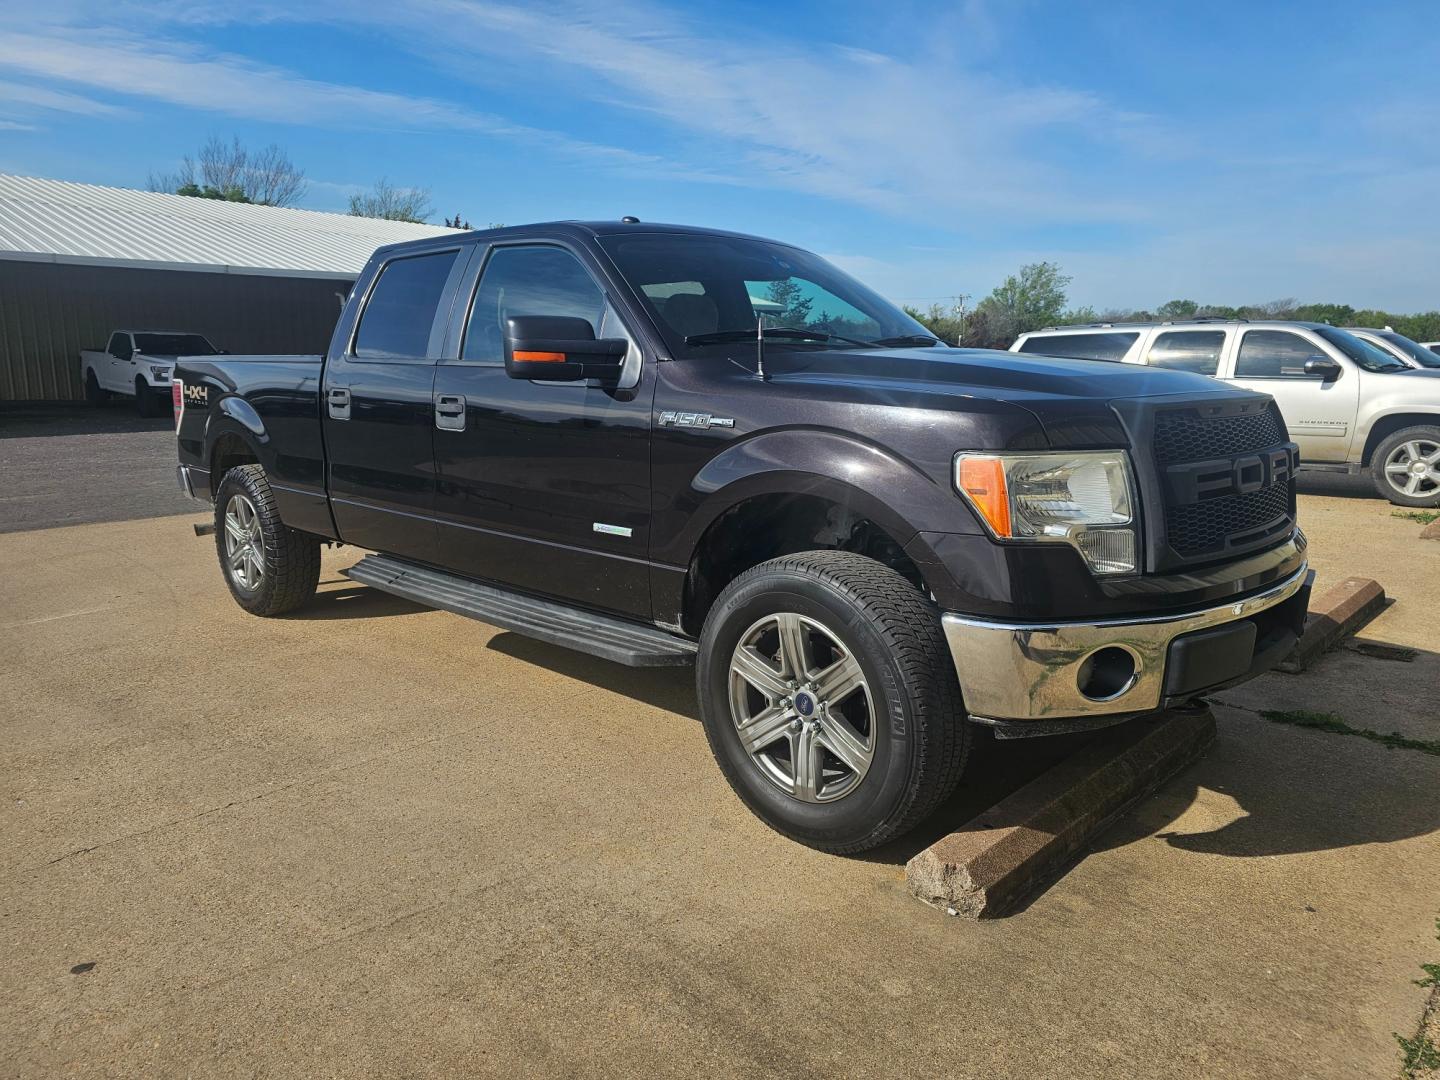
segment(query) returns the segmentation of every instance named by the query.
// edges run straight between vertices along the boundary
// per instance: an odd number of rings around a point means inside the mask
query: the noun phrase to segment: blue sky
[[[719,226],[790,240],[833,258],[892,298],[920,303],[958,293],[982,295],[1022,263],[1049,258],[1073,275],[1072,303],[1149,307],[1176,296],[1226,304],[1292,297],[1406,311],[1439,308],[1440,6],[1426,2],[1347,4],[1040,2],[711,4],[463,2],[459,0],[363,0],[302,5],[268,0],[10,1],[0,11],[0,171],[142,188],[149,173],[171,170],[210,134],[284,146],[311,179],[305,207],[336,210],[378,178],[431,188],[438,214],[460,213],[475,223],[623,216]]]

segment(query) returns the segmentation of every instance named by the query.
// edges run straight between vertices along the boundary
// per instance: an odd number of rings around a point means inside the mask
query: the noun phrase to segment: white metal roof
[[[37,178],[0,174],[0,260],[50,262],[297,277],[355,278],[378,246],[453,232],[447,228],[296,209],[270,207]]]

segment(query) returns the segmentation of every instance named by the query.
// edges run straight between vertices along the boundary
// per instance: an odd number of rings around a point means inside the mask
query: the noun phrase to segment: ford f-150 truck
[[[270,616],[304,605],[316,590],[322,544],[343,543],[371,550],[346,572],[354,581],[627,665],[694,664],[703,725],[718,763],[738,795],[770,826],[806,844],[840,853],[875,847],[915,825],[955,787],[979,723],[1003,738],[1077,730],[1153,713],[1263,672],[1290,651],[1302,626],[1311,579],[1292,486],[1298,451],[1270,397],[1189,373],[949,348],[887,301],[812,253],[757,237],[627,220],[610,223],[557,223],[460,234],[379,249],[357,281],[325,356],[183,359],[173,384],[182,488],[213,503],[218,560],[232,596],[245,611]]]
[[[80,351],[80,374],[87,402],[93,405],[102,404],[111,394],[134,395],[139,415],[147,417],[162,415],[171,396],[171,376],[177,357],[184,355],[214,356],[218,350],[202,335],[181,331],[116,330],[111,335],[105,349],[88,349]]]

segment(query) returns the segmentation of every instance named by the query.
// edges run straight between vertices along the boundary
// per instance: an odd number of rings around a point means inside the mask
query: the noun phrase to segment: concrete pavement
[[[946,823],[864,860],[819,855],[770,833],[738,804],[708,756],[686,671],[629,671],[377,594],[337,576],[357,552],[329,552],[317,603],[289,619],[255,620],[233,605],[191,515],[0,535],[0,868],[0,1074],[21,1076],[626,1075],[808,1076],[812,1075],[1366,1077],[1393,1075],[1399,1060],[1391,1032],[1413,1033],[1426,994],[1410,982],[1431,954],[1440,875],[1440,758],[1268,723],[1239,708],[1216,708],[1221,738],[1208,756],[1127,816],[1061,880],[1013,917],[979,925],[948,918],[906,895],[902,864]],[[1413,645],[1408,605],[1437,602],[1434,574],[1407,585],[1376,573],[1399,603],[1373,627]],[[1375,573],[1336,547],[1307,499],[1306,520],[1324,574]],[[1383,503],[1335,500],[1335,534],[1385,530]]]

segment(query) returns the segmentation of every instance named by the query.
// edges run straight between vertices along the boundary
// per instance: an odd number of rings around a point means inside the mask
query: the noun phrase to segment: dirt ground
[[[1425,1002],[1418,963],[1435,958],[1440,886],[1440,757],[1260,720],[1265,701],[1323,706],[1357,725],[1437,736],[1434,617],[1440,595],[1440,547],[1375,499],[1306,494],[1302,514],[1321,582],[1373,574],[1396,601],[1363,637],[1421,650],[1409,663],[1341,651],[1305,677],[1276,675],[1222,696],[1216,748],[1113,827],[1068,873],[1012,917],[978,924],[948,918],[906,894],[902,867],[927,834],[860,860],[819,855],[768,832],[733,797],[708,755],[687,671],[629,671],[355,587],[337,573],[356,553],[329,553],[317,602],[289,619],[255,620],[228,599],[209,542],[190,535],[199,513],[0,534],[0,1074],[137,1076],[584,1075],[1079,1077],[1392,1077],[1401,1059],[1392,1033],[1413,1034]]]

